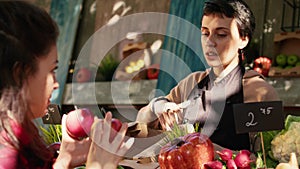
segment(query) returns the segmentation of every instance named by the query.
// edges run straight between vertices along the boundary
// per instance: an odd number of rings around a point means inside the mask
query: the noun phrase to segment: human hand
[[[73,168],[82,165],[86,162],[91,142],[90,138],[85,138],[81,140],[76,140],[69,136],[67,132],[66,125],[66,121],[67,115],[63,115],[62,120],[62,139],[60,147],[59,154],[54,165],[53,164],[53,168]]]
[[[169,131],[173,127],[175,123],[178,124],[182,123],[183,119],[183,112],[181,106],[173,102],[165,102],[164,105],[163,112],[159,113],[157,113],[159,120],[163,130],[165,130]]]
[[[110,133],[112,132],[111,123],[112,117],[111,112],[107,112],[105,118],[106,119],[96,119],[92,127],[90,139],[93,141],[90,148],[86,165],[86,168],[111,169],[115,169],[118,165],[122,158],[129,149],[134,143],[133,137],[125,141],[125,135],[128,127],[127,123],[123,123],[121,129],[115,137],[111,142],[109,141],[110,137]]]

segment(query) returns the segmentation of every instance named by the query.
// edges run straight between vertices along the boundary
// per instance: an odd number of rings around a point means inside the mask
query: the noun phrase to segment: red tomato
[[[85,82],[89,82],[91,80],[92,74],[91,70],[87,69],[89,68],[82,67],[84,68],[80,68],[77,73],[76,76],[76,82],[82,83]]]
[[[214,160],[214,148],[212,143],[210,139],[206,136],[200,133],[193,133],[177,139],[169,143],[161,148],[158,159],[159,164],[161,169],[186,168],[184,169],[200,169],[204,168],[204,164],[210,161]]]
[[[268,73],[270,69],[272,63],[271,59],[263,56],[261,57],[260,57],[254,60],[254,64],[253,69],[259,73],[260,73],[265,76],[268,76]]]
[[[147,75],[148,79],[157,79],[159,74],[159,66],[161,65],[157,64],[153,64],[152,66],[151,64],[147,70]]]

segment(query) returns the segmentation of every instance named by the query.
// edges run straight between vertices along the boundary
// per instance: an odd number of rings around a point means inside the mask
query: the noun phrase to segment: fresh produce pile
[[[226,148],[221,151],[215,151],[214,146],[212,142],[207,136],[200,133],[198,126],[196,123],[193,133],[189,133],[187,129],[181,126],[175,125],[172,130],[167,133],[167,137],[166,144],[161,147],[160,153],[158,157],[158,161],[161,169],[181,168],[188,169],[226,169],[224,168],[233,169],[245,169],[256,168],[255,159],[250,159],[251,152],[247,150],[241,150],[236,152]]]
[[[284,162],[279,163],[276,167],[275,169],[299,169],[299,166],[297,160],[296,155],[295,153],[291,153],[289,162],[284,163]]]
[[[294,152],[298,158],[297,159],[299,164],[300,160],[300,117],[294,116],[288,116],[286,120],[285,129],[278,133],[273,139],[271,143],[271,148],[274,158],[278,160],[280,162],[288,162],[290,158],[290,154]]]
[[[291,153],[295,153],[296,156],[299,164],[300,160],[300,116],[287,115],[285,122],[285,127],[283,130],[279,131],[273,131],[263,132],[264,144],[265,150],[267,155],[266,156],[267,167],[271,168],[275,168],[278,164],[279,163],[284,162],[288,162],[290,159]]]
[[[214,158],[214,148],[212,143],[210,139],[206,136],[198,132],[188,134],[182,137],[177,138],[163,146],[158,157],[158,161],[161,169],[181,168],[184,169],[196,169],[203,168],[203,165],[213,160]]]
[[[277,66],[281,68],[291,68],[297,66],[299,66],[300,64],[300,59],[298,55],[294,54],[289,55],[283,54],[278,54],[275,59],[275,63],[276,65],[274,66]]]
[[[186,169],[191,169],[195,166],[202,169],[239,169],[262,168],[291,169],[298,169],[298,163],[300,163],[300,116],[288,115],[285,120],[285,127],[283,130],[269,131],[261,132],[264,141],[265,157],[266,161],[264,161],[263,151],[262,150],[253,154],[246,150],[233,151],[228,149],[224,149],[221,151],[214,151],[218,156],[214,156],[214,158],[207,158],[207,154],[202,152],[204,151],[209,153],[215,149],[209,146],[211,143],[204,142],[199,145],[193,143],[189,143],[191,136],[197,136],[195,133],[189,134],[184,131],[180,131],[180,128],[175,126],[169,134],[171,138],[166,145],[162,146],[158,160],[161,168],[164,169],[175,167],[182,166]],[[190,147],[205,147],[199,151],[195,148],[192,150],[186,148],[188,144]],[[206,157],[199,161],[197,155]],[[283,166],[292,166],[292,168],[287,168]],[[203,137],[199,132],[198,136]],[[193,162],[195,159],[198,162]],[[208,138],[209,142],[211,142]]]
[[[208,162],[204,164],[204,167],[210,169],[220,169],[224,168],[231,169],[238,169],[236,168],[243,169],[250,169],[252,164],[254,164],[255,161],[254,160],[250,158],[251,152],[247,150],[242,150],[234,154],[232,150],[226,148],[221,151],[216,151],[216,152],[220,157],[220,158],[213,161]]]

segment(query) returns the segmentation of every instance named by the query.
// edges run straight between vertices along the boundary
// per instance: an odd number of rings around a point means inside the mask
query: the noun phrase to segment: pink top
[[[6,132],[4,131],[1,132],[0,143],[0,169],[51,169],[53,163],[55,159],[52,160],[52,162],[46,162],[41,159],[40,159],[38,154],[33,154],[27,145],[32,141],[29,137],[29,136],[25,130],[18,124],[12,121],[11,122],[11,123],[13,131],[20,142],[21,147],[20,151],[15,148],[10,144],[9,145],[10,140]]]

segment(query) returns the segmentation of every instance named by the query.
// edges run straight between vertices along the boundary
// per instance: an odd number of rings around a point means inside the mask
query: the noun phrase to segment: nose
[[[59,84],[56,78],[56,76],[52,77],[54,78],[54,83],[53,88],[54,90],[59,88]]]
[[[54,84],[54,89],[58,89],[59,88],[59,84],[60,83],[56,82]]]
[[[215,41],[214,36],[211,35],[205,38],[205,42],[206,46],[211,47],[215,47],[216,46],[216,42]]]

